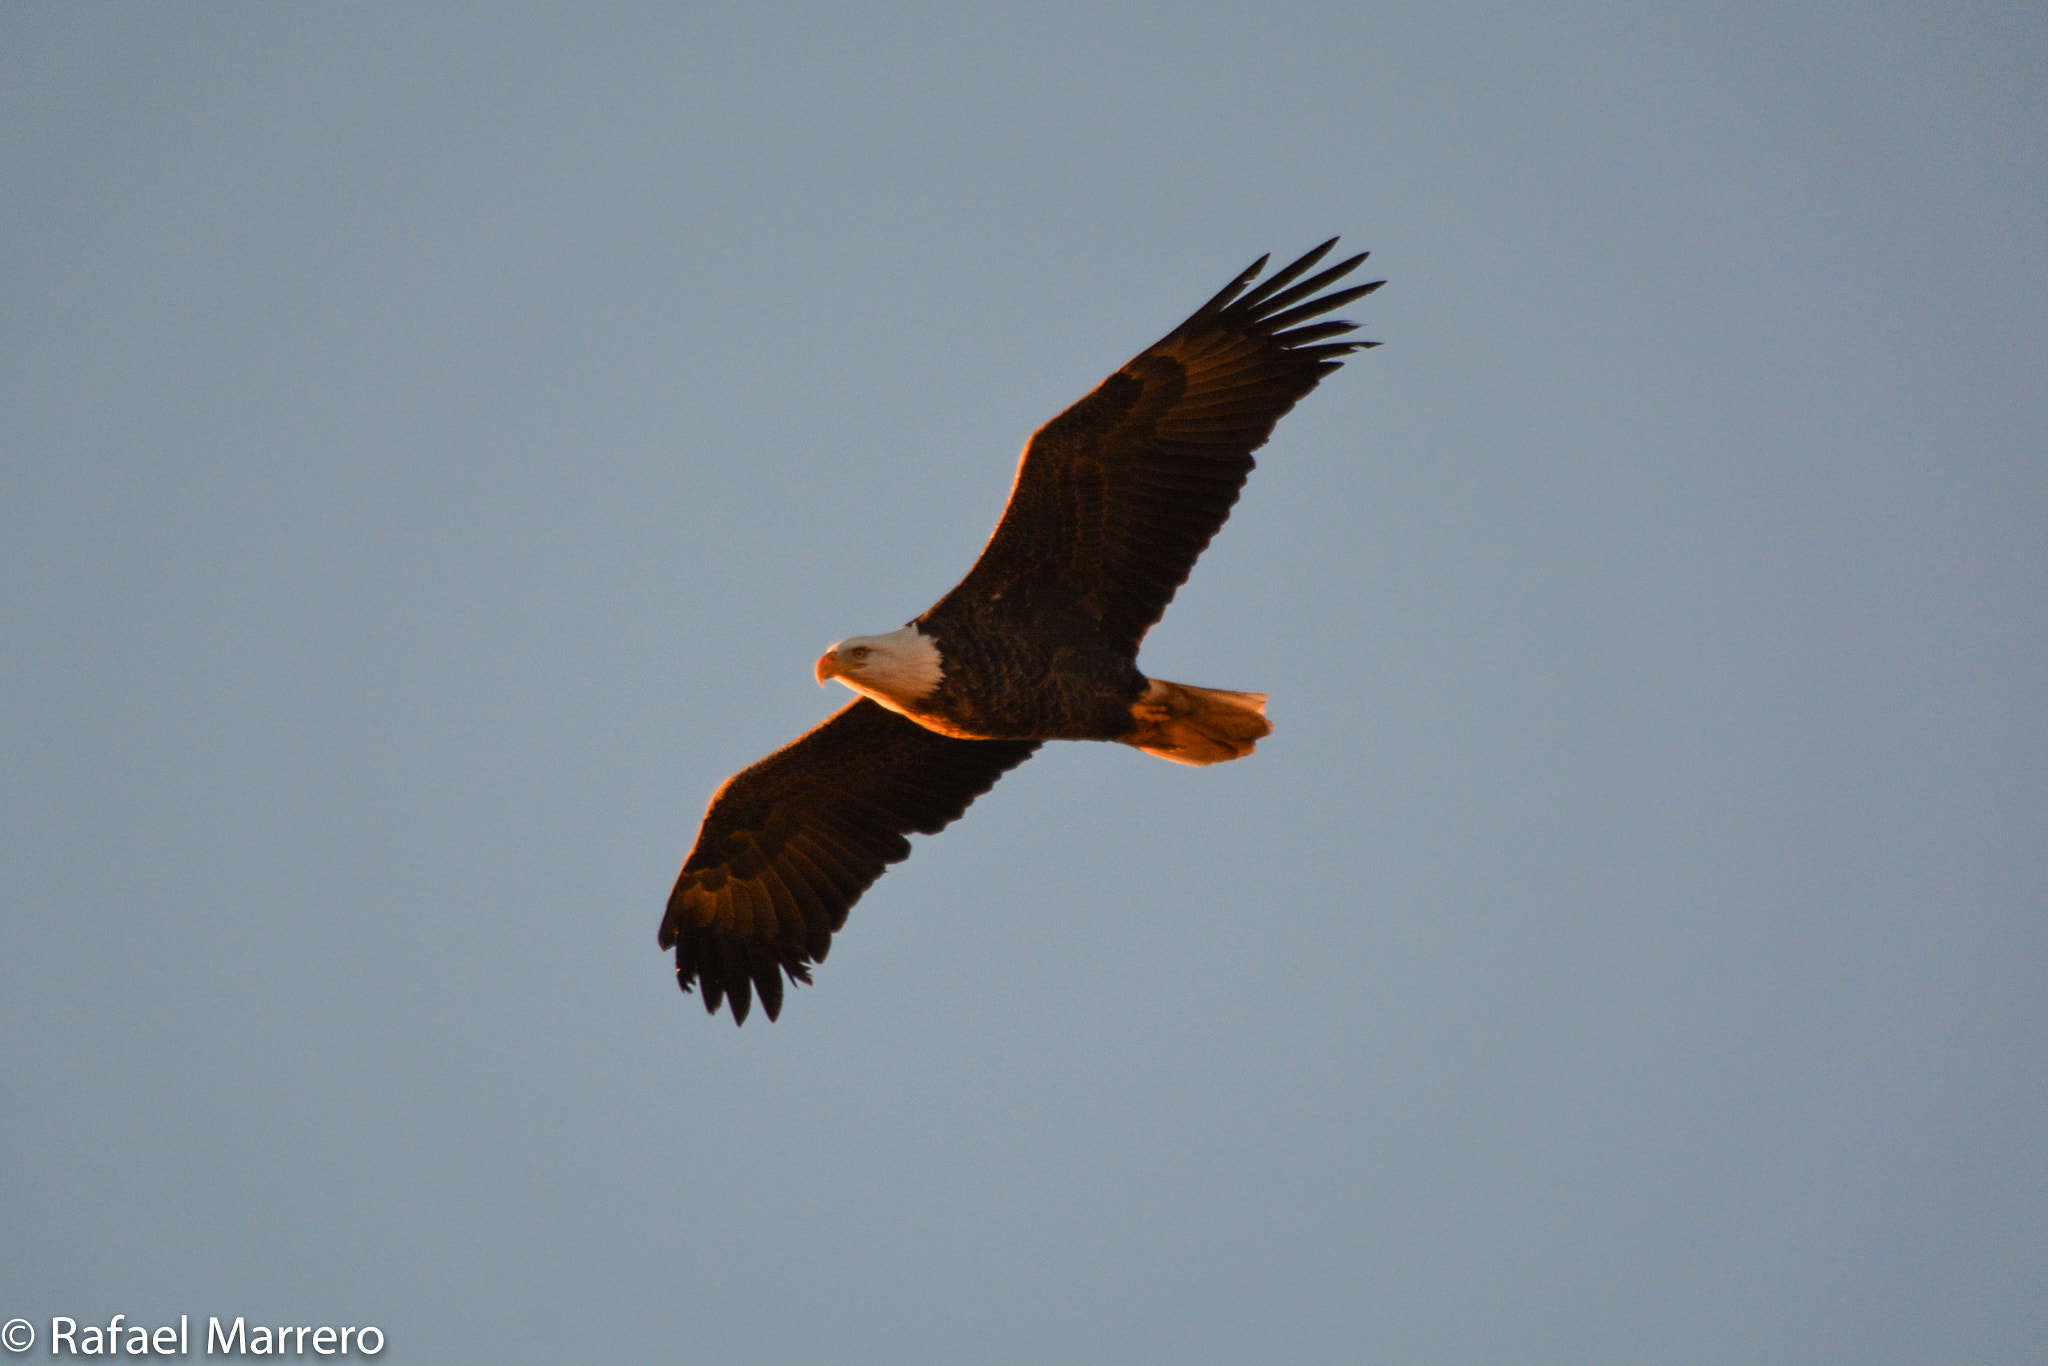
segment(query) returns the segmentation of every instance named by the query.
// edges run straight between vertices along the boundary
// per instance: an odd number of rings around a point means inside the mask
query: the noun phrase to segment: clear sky
[[[830,1363],[1998,1363],[2048,1358],[2048,96],[2048,12],[2036,3],[1741,4],[1073,4],[510,6],[9,5],[0,15],[0,1058],[0,1317],[378,1324],[389,1361]],[[1263,252],[1295,253],[1336,232],[1391,284],[1347,311],[1377,340],[1290,416],[1141,662],[1164,678],[1269,693],[1276,732],[1249,761],[1192,771],[1116,746],[1055,746],[879,882],[778,1024],[707,1018],[653,942],[668,887],[716,784],[841,703],[810,677],[826,643],[901,625],[962,574],[997,516],[1023,439]]]

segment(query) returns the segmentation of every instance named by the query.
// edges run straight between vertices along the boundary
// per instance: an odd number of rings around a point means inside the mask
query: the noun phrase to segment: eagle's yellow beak
[[[839,660],[835,650],[829,650],[816,661],[815,675],[821,688],[827,681],[840,673]]]

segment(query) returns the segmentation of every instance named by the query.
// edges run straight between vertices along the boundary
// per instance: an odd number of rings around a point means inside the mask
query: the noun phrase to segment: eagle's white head
[[[937,687],[943,675],[943,662],[936,644],[913,624],[887,634],[851,637],[837,643],[816,662],[816,676],[821,686],[834,677],[850,688],[894,710],[901,711],[906,704],[924,698]]]

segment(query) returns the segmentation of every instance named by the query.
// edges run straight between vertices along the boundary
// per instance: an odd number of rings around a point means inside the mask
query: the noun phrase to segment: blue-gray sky
[[[2048,728],[2047,19],[2038,5],[1281,5],[13,6],[0,16],[0,584],[0,1044],[0,1315],[380,1324],[390,1361],[1891,1363],[2038,1361],[2048,1354]],[[1392,283],[1349,312],[1378,340],[1291,415],[1142,661],[1160,676],[1271,693],[1276,732],[1248,762],[1190,771],[1114,746],[1056,746],[878,883],[779,1024],[708,1019],[653,944],[666,891],[714,786],[838,705],[809,675],[825,643],[898,625],[951,586],[995,521],[1023,438],[1263,252],[1294,253],[1335,232]]]

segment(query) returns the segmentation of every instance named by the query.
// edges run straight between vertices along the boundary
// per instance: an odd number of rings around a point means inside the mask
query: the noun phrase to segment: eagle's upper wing
[[[715,793],[668,904],[658,942],[675,950],[678,980],[685,993],[701,982],[707,1012],[729,996],[735,1023],[744,1023],[755,989],[770,1020],[780,1013],[784,972],[793,980],[809,982],[808,964],[824,959],[851,906],[886,868],[910,854],[907,833],[935,834],[1037,748],[1037,742],[962,740],[936,734],[863,697],[795,741],[732,777]]]
[[[1266,260],[1262,257],[1183,323],[1037,432],[1026,447],[1007,507],[985,550],[965,579],[921,620],[964,624],[977,620],[1060,621],[1134,652],[1225,519],[1275,422],[1355,349],[1376,343],[1328,341],[1356,326],[1341,320],[1299,325],[1378,288],[1378,281],[1312,297],[1365,260],[1363,253],[1302,280],[1336,242],[1333,238],[1247,292]]]

